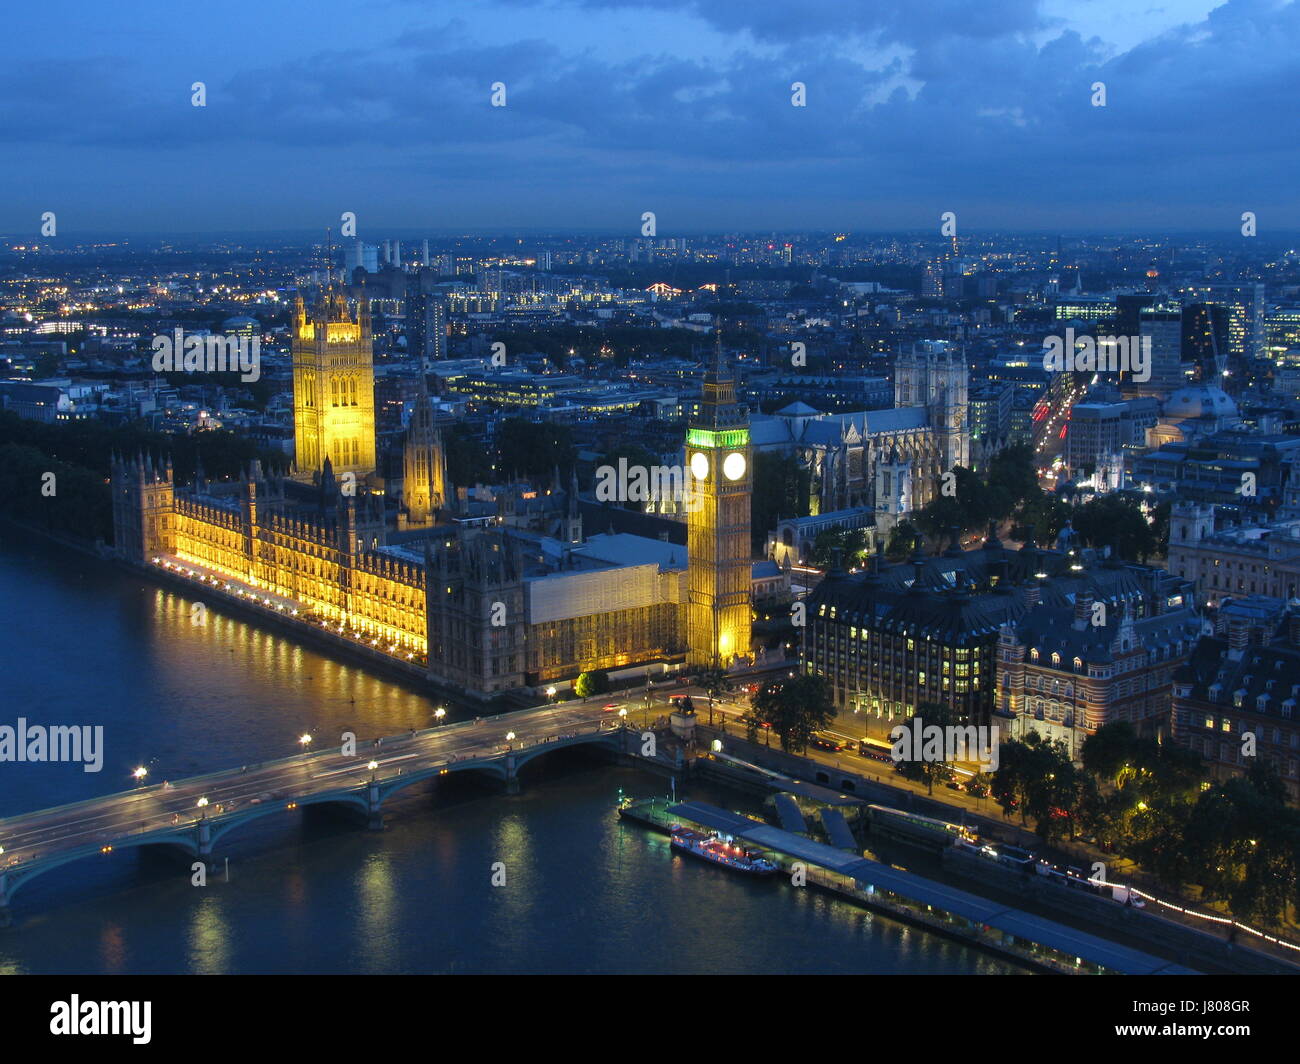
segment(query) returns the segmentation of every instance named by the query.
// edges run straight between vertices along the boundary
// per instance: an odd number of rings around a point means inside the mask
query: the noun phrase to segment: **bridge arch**
[[[98,845],[89,845],[54,857],[0,870],[4,888],[0,895],[0,905],[10,904],[18,891],[46,873],[84,859],[103,856],[103,849]],[[193,828],[180,831],[169,832],[163,835],[127,836],[106,844],[111,846],[113,852],[157,846],[175,846],[194,856],[198,856],[198,844]]]

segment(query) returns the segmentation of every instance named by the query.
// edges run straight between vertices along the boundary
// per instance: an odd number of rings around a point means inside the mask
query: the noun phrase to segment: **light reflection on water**
[[[223,839],[207,887],[192,887],[190,862],[128,850],[51,872],[18,895],[14,928],[0,932],[0,972],[865,972],[1004,973],[1016,969],[993,958],[808,890],[746,881],[671,855],[665,839],[619,822],[612,814],[618,793],[654,794],[663,783],[629,769],[587,765],[576,758],[540,767],[517,797],[452,776],[436,792],[414,788],[393,800],[387,830],[373,833],[323,813],[258,822]],[[0,526],[0,616],[10,619],[0,651],[8,697],[0,719],[105,726],[105,770],[95,775],[70,765],[0,765],[0,816],[122,789],[135,765],[146,761],[157,780],[290,754],[304,729],[324,743],[350,730],[362,738],[429,725],[437,704],[446,704],[452,720],[467,712],[209,607],[204,624],[192,624],[191,599],[99,562],[67,554]],[[735,796],[693,786],[691,796],[737,806]],[[493,863],[505,864],[505,886],[491,886]]]

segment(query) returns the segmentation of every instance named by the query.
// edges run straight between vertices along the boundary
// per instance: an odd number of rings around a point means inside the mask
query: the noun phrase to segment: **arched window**
[[[339,386],[339,382],[337,377],[330,377],[331,406],[336,407],[340,405]]]

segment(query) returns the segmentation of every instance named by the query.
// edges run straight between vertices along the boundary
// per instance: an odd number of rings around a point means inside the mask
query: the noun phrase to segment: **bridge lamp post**
[[[209,804],[209,800],[206,796],[199,798],[196,804],[199,809],[204,810],[200,815],[200,819],[206,819],[206,808]]]
[[[438,706],[434,712],[435,718],[438,724],[441,724],[446,715],[446,711],[444,707]]]
[[[305,733],[297,740],[303,748],[304,754],[308,752],[313,738],[309,733]]]
[[[377,761],[372,760],[367,764],[367,768],[371,773],[371,783],[375,782],[375,774],[379,766]]]
[[[618,712],[618,715],[620,719],[620,724],[625,727],[626,725],[627,711],[626,707],[621,707]]]
[[[148,774],[148,769],[143,766],[139,766],[131,774],[138,784],[143,785],[144,780]]]
[[[507,742],[507,744],[511,743],[515,740],[516,736],[513,731],[507,732],[505,737]]]
[[[556,687],[552,685],[553,686],[548,686],[545,693],[549,701],[554,703],[556,699],[557,691]]]

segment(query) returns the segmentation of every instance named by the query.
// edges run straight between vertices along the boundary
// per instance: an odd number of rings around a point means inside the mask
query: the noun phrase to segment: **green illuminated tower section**
[[[704,667],[724,667],[736,657],[749,655],[751,634],[751,510],[752,476],[748,411],[735,402],[735,383],[722,361],[720,330],[712,364],[705,377],[700,412],[688,428],[685,452],[691,493],[688,505],[688,665]]]

